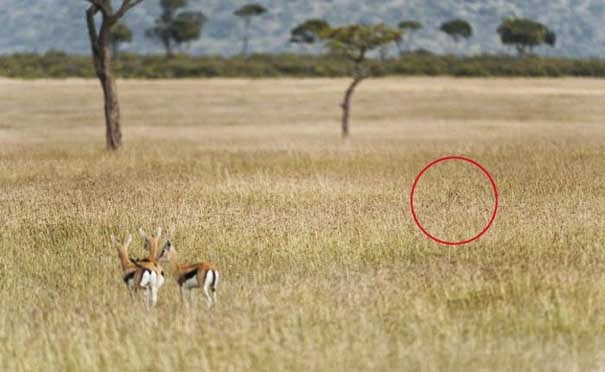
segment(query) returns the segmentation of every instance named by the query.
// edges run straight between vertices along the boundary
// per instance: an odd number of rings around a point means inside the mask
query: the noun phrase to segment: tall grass
[[[604,219],[604,108],[605,83],[597,80],[556,80],[387,79],[364,82],[355,98],[351,140],[346,145],[339,141],[338,102],[347,80],[280,80],[120,81],[126,140],[124,149],[116,154],[105,153],[99,92],[96,81],[0,81],[0,227],[0,369],[7,370],[522,370],[599,370],[605,365]],[[412,180],[427,162],[448,153],[472,157],[488,168],[499,186],[502,206],[493,228],[475,244],[453,248],[432,243],[414,226],[407,204]],[[129,301],[109,235],[133,232],[139,225],[168,229],[183,261],[211,260],[222,272],[218,309],[207,312],[200,295],[194,312],[180,308],[177,285],[171,279],[161,288],[158,307],[149,312]],[[443,236],[461,237],[480,225],[491,202],[487,181],[471,169],[452,163],[427,174],[418,187],[423,222]],[[135,237],[132,255],[143,256],[142,242]]]

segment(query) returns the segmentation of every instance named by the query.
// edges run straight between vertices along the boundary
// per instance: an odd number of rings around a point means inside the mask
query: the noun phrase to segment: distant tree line
[[[185,54],[176,54],[170,58],[159,55],[141,55],[121,52],[120,59],[114,62],[113,66],[116,77],[138,79],[227,77],[242,78],[301,77],[348,77],[350,70],[350,63],[342,57],[328,54],[256,54],[249,56],[193,56]],[[463,56],[431,54],[425,51],[414,51],[405,54],[403,58],[390,58],[384,61],[368,60],[372,76],[448,76],[491,77],[557,77],[572,76],[605,78],[605,59],[591,58],[542,57],[528,54],[524,58],[502,55],[483,55]],[[90,56],[70,55],[61,51],[51,50],[43,54],[23,53],[0,56],[0,76],[6,77],[31,79],[36,78],[66,78],[71,77],[90,78],[95,76],[94,69],[90,62]]]
[[[162,12],[155,21],[154,26],[146,30],[145,34],[148,38],[156,40],[161,43],[167,57],[173,56],[175,48],[184,53],[190,43],[199,39],[202,35],[202,31],[209,18],[201,11],[186,10],[188,6],[188,0],[159,0]],[[512,47],[516,50],[518,57],[532,54],[535,47],[542,45],[554,46],[556,42],[556,34],[543,24],[529,19],[514,17],[508,17],[503,20],[496,30],[503,45]],[[320,31],[330,25],[324,19],[311,18],[291,28],[289,41],[300,46],[300,51],[304,53],[321,51],[326,44],[320,35]],[[243,22],[243,27],[241,55],[248,55],[250,50],[251,26],[253,19],[268,13],[268,9],[259,4],[251,3],[234,10],[233,15],[239,17]],[[473,37],[473,27],[467,20],[457,18],[442,23],[438,30],[449,36],[454,46]],[[414,34],[423,28],[423,24],[415,20],[407,19],[398,23],[397,27],[401,32],[401,37],[393,41],[400,54],[412,51],[409,46]],[[120,23],[115,26],[116,31],[112,33],[112,52],[117,58],[121,44],[132,42],[132,33],[125,24]],[[407,51],[402,48],[406,41],[408,45]],[[383,53],[386,48],[383,44]]]

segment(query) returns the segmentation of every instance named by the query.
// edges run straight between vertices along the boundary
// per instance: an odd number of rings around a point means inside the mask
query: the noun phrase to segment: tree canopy
[[[308,44],[312,44],[317,42],[321,38],[320,35],[324,32],[330,28],[330,26],[325,20],[319,19],[309,19],[292,29],[290,33],[291,34],[290,41],[294,43]]]
[[[453,40],[457,42],[462,39],[467,39],[471,37],[473,32],[470,24],[466,21],[462,19],[455,19],[444,23],[440,26],[440,30],[445,33],[449,35]]]
[[[328,47],[332,52],[343,56],[357,64],[365,61],[368,52],[378,48],[383,45],[400,40],[402,34],[401,30],[387,26],[383,24],[369,25],[363,25],[356,24],[334,28],[330,28],[323,31],[321,35],[327,42]]]
[[[521,18],[505,18],[500,25],[497,30],[503,44],[515,46],[519,55],[523,55],[537,46],[544,44],[554,46],[556,42],[556,34],[541,23],[527,19]]]
[[[172,36],[175,42],[180,45],[180,44],[196,40],[200,38],[203,25],[207,22],[207,18],[201,11],[192,11],[188,12],[180,12],[175,18],[172,24]]]
[[[398,28],[404,31],[416,31],[421,29],[423,25],[419,22],[411,20],[405,20],[400,22],[399,21]]]
[[[182,8],[187,6],[187,0],[160,0],[160,4],[162,8],[162,15],[156,19],[155,26],[145,31],[148,37],[159,39],[162,43],[166,51],[166,55],[171,55],[174,44],[178,46],[200,38],[203,26],[207,21],[207,17],[200,11],[178,11]]]
[[[234,14],[239,17],[245,18],[249,18],[255,16],[259,16],[267,12],[266,8],[261,5],[257,4],[246,4],[235,11]]]
[[[111,27],[110,34],[110,41],[114,41],[122,43],[123,42],[128,42],[132,41],[132,32],[129,27],[122,22],[118,22]]]
[[[413,33],[418,31],[423,27],[421,23],[417,21],[411,20],[404,20],[398,23],[398,27],[402,32],[401,38],[399,41],[395,41],[400,54],[403,51],[401,46],[403,39],[404,33],[407,37],[409,42]],[[408,45],[408,51],[410,48]]]
[[[132,32],[129,27],[122,22],[118,22],[112,26],[109,35],[109,43],[114,57],[117,57],[119,50],[120,44],[124,43],[128,43],[132,41]]]

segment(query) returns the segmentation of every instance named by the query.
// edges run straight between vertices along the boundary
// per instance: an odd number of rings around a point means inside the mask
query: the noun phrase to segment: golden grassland
[[[100,87],[93,80],[35,81],[0,80],[0,369],[5,370],[420,370],[596,370],[605,368],[605,150],[605,81],[574,79],[543,80],[513,79],[392,78],[364,81],[353,99],[352,139],[345,144],[340,141],[338,104],[349,81],[338,79],[119,81],[126,145],[118,154],[105,153]],[[414,176],[430,161],[444,155],[465,155],[478,161],[490,171],[500,188],[500,210],[492,229],[476,243],[457,247],[442,246],[428,240],[414,225],[407,203]],[[170,278],[160,290],[158,307],[149,312],[129,301],[109,234],[134,233],[139,225],[165,227],[184,261],[211,260],[221,269],[218,308],[207,312],[199,292],[195,311],[180,308],[176,283]],[[459,163],[444,163],[421,178],[417,195],[421,222],[444,238],[467,238],[485,223],[493,201],[488,182],[476,169]],[[140,238],[136,235],[131,250],[134,256],[144,255]]]

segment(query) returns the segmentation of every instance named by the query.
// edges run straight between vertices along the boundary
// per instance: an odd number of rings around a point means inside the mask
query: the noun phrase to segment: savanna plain
[[[261,371],[334,370],[450,370],[605,370],[605,80],[580,79],[504,79],[388,78],[364,81],[354,96],[350,140],[340,140],[338,107],[348,79],[203,80],[118,81],[123,115],[124,147],[116,153],[105,152],[101,89],[94,80],[0,80],[0,370],[168,370]],[[414,177],[428,162],[445,155],[463,155],[479,161],[492,175],[498,187],[500,206],[494,225],[482,238],[468,245],[449,247],[431,241],[414,225],[408,198]],[[149,230],[161,225],[185,262],[212,260],[222,273],[216,309],[207,310],[198,292],[195,309],[182,308],[169,268],[157,307],[147,312],[139,302],[130,302],[110,235],[134,234],[131,255],[144,256],[141,239],[134,233],[140,225]],[[466,163],[444,162],[427,172],[419,181],[416,204],[420,221],[438,237],[462,240],[482,229],[493,207],[493,194],[485,176]]]

